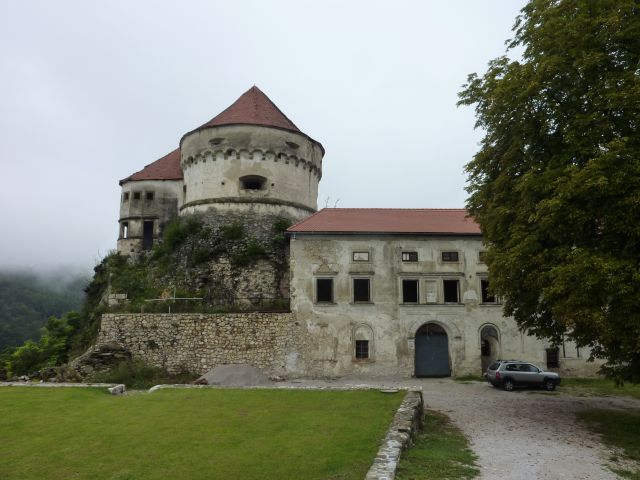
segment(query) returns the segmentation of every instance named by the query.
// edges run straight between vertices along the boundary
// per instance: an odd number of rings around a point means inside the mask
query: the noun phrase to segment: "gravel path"
[[[575,479],[605,480],[619,478],[606,467],[613,452],[600,443],[599,438],[588,430],[575,418],[575,413],[582,410],[595,408],[608,409],[640,409],[640,400],[624,397],[579,397],[549,394],[534,390],[521,390],[514,392],[505,392],[482,382],[459,383],[449,379],[413,379],[402,381],[383,379],[346,378],[332,382],[316,382],[306,381],[298,383],[325,385],[349,385],[370,384],[388,387],[416,385],[422,387],[426,407],[446,413],[452,420],[469,438],[481,469],[481,478],[486,480]]]

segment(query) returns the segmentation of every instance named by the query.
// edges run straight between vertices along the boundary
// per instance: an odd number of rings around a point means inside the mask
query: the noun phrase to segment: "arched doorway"
[[[498,329],[492,325],[486,325],[480,330],[481,352],[481,366],[482,372],[485,372],[490,365],[497,360],[500,353],[500,343]]]
[[[421,326],[416,333],[415,338],[415,377],[442,377],[451,375],[448,342],[448,337],[446,331],[439,325],[432,323],[428,323]]]

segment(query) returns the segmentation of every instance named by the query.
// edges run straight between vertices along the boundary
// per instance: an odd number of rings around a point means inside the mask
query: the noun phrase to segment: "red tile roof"
[[[242,124],[259,125],[280,128],[298,133],[302,133],[294,123],[257,87],[253,86],[236,100],[232,105],[212,119],[197,129],[213,126],[236,124]]]
[[[289,228],[287,232],[298,233],[383,233],[406,234],[443,234],[466,235],[481,235],[480,227],[473,219],[469,217],[466,209],[373,209],[341,208],[325,208]]]
[[[119,184],[121,185],[126,182],[132,181],[153,180],[179,180],[183,179],[183,174],[180,162],[180,149],[176,149],[163,157],[146,166],[141,170],[124,179],[120,180]]]

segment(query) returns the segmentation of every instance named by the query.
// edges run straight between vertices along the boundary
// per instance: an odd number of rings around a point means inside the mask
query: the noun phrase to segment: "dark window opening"
[[[128,230],[128,222],[122,222],[122,238],[128,238],[129,233]]]
[[[316,279],[316,303],[333,303],[333,279]]]
[[[556,346],[556,348],[550,348],[546,349],[547,361],[547,368],[559,368],[559,350]]]
[[[445,251],[447,252],[442,252],[442,261],[445,262],[458,262],[459,260],[459,255],[457,251]]]
[[[365,359],[369,358],[369,340],[355,340],[355,358],[360,359]]]
[[[418,256],[417,252],[403,252],[402,255],[402,261],[405,262],[417,262],[418,260]]]
[[[444,300],[445,303],[459,303],[459,284],[458,280],[443,280]]]
[[[294,149],[298,149],[299,147],[299,145],[293,142],[287,141],[286,140],[286,144],[291,148]]]
[[[129,200],[129,192],[124,192],[123,197],[123,201],[125,201],[125,202]]]
[[[488,340],[484,339],[481,342],[481,356],[487,356],[487,357],[491,355],[491,350],[490,345]]]
[[[361,302],[370,302],[370,279],[353,279],[353,297],[354,303]]]
[[[487,253],[486,251],[479,251],[478,254],[478,261],[481,263],[486,263],[486,259]]]
[[[154,192],[146,192],[146,200],[151,201],[154,199]]]
[[[264,190],[265,186],[266,178],[260,176],[254,175],[245,176],[240,178],[241,189],[248,190]]]
[[[133,199],[135,200],[139,200],[141,196],[140,192],[134,192],[133,195]]]
[[[418,303],[418,280],[403,280],[402,285],[403,303]]]
[[[489,281],[486,279],[482,279],[481,282],[481,289],[482,303],[496,303],[495,295],[492,294],[489,289]]]
[[[143,250],[150,250],[153,245],[154,221],[153,220],[149,221],[143,221]]]
[[[186,201],[187,187],[186,185],[183,185],[183,190],[182,188],[183,194],[183,202]]]

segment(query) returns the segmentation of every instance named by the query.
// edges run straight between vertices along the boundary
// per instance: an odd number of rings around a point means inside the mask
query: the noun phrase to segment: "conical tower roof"
[[[302,133],[294,123],[257,87],[253,86],[243,94],[230,106],[211,120],[199,127],[199,129],[208,127],[225,125],[240,124],[258,125],[279,128],[295,132],[296,133]]]

